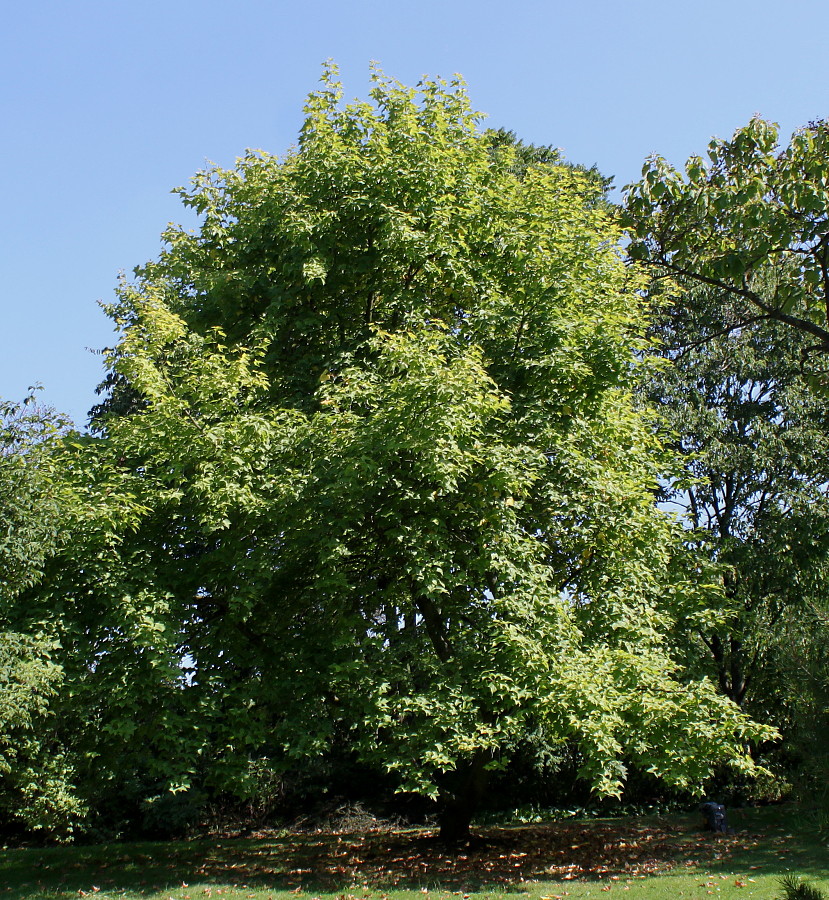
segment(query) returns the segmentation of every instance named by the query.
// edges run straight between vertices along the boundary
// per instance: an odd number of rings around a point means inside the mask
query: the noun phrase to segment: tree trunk
[[[458,770],[456,786],[450,795],[445,798],[440,817],[440,839],[448,843],[459,843],[470,840],[470,827],[472,819],[480,804],[489,782],[489,770],[485,767],[490,755],[483,751],[478,751],[469,763]]]

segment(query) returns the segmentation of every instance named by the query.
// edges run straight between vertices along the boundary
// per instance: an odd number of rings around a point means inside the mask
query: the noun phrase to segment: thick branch
[[[809,334],[820,339],[819,350],[829,353],[829,330],[805,319],[785,313],[781,310],[767,303],[757,294],[749,289],[740,287],[706,275],[688,270],[662,259],[644,261],[648,264],[663,267],[677,275],[695,280],[699,282],[743,298],[762,311],[770,318]]]

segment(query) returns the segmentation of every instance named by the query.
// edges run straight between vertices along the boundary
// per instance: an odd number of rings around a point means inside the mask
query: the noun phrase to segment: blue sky
[[[620,185],[636,178],[646,155],[657,151],[676,164],[704,149],[711,135],[726,137],[756,113],[777,121],[785,133],[810,120],[829,116],[829,1],[801,0],[790,12],[772,0],[661,0],[583,0],[580,4],[538,0],[420,0],[416,3],[318,0],[295,3],[260,0],[105,0],[33,0],[7,6],[0,36],[0,146],[5,206],[0,229],[0,397],[18,400],[35,381],[44,384],[43,399],[83,423],[102,375],[101,358],[88,351],[112,343],[112,331],[97,302],[110,300],[118,274],[158,254],[160,233],[168,221],[190,221],[171,192],[210,160],[228,166],[249,146],[281,154],[296,140],[304,97],[319,81],[322,61],[332,57],[339,65],[348,98],[366,95],[370,60],[377,60],[388,75],[413,85],[423,74],[466,77],[474,106],[489,114],[488,125],[513,129],[526,141],[561,146],[570,160],[597,165]]]

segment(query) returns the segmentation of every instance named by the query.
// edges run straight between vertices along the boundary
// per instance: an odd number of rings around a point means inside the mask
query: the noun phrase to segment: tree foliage
[[[19,617],[21,596],[41,584],[48,561],[59,551],[63,536],[63,510],[57,495],[51,452],[55,441],[65,430],[68,423],[52,411],[38,406],[33,393],[22,403],[0,402],[0,607],[0,807],[7,816],[24,822],[27,827],[60,836],[71,832],[73,823],[83,814],[83,808],[73,790],[71,764],[56,738],[50,705],[62,685],[62,669],[54,659],[59,648],[29,617]]]
[[[790,650],[790,629],[804,618],[814,604],[822,605],[829,575],[829,457],[826,450],[829,427],[825,402],[803,387],[798,364],[805,337],[772,321],[733,327],[739,312],[732,299],[708,288],[699,288],[681,295],[657,323],[661,355],[671,362],[651,379],[650,392],[684,462],[683,472],[665,488],[665,499],[680,507],[687,523],[713,561],[722,566],[725,598],[730,614],[727,620],[699,630],[724,693],[762,718],[785,724],[786,712],[778,706],[785,691],[780,667]],[[700,341],[699,334],[717,335]]]
[[[61,517],[57,501],[51,489],[47,471],[45,450],[50,440],[67,428],[68,423],[52,412],[39,406],[33,391],[22,403],[0,400],[0,512],[2,516],[0,541],[0,596],[11,596],[38,581],[44,562],[57,546]]]
[[[730,141],[711,140],[707,162],[695,155],[686,163],[684,175],[659,156],[647,160],[641,181],[627,188],[625,222],[632,235],[629,255],[681,280],[686,286],[705,285],[744,303],[743,320],[772,320],[792,327],[810,338],[801,347],[804,359],[829,352],[829,128],[822,120],[796,131],[787,147],[778,147],[778,127],[757,117],[736,132]],[[819,358],[806,368],[818,381],[822,371]]]
[[[722,690],[757,716],[780,724],[788,738],[809,734],[807,756],[814,757],[826,711],[814,715],[825,693],[824,629],[827,564],[827,426],[825,406],[829,262],[829,131],[821,120],[796,131],[787,146],[779,146],[777,126],[755,118],[728,141],[712,140],[707,161],[691,156],[682,174],[658,156],[645,163],[642,181],[628,187],[623,219],[631,234],[630,256],[651,267],[651,296],[671,297],[657,330],[663,342],[661,354],[672,362],[651,385],[685,459],[685,477],[673,483],[672,494],[712,557],[724,566],[724,590],[732,613],[729,622],[699,629],[703,642],[689,651],[692,659],[712,661]]]
[[[309,101],[298,147],[282,158],[251,151],[232,170],[209,169],[180,194],[202,219],[196,233],[170,228],[161,258],[140,268],[109,310],[122,334],[109,358],[112,392],[96,414],[97,436],[66,441],[63,460],[75,534],[29,607],[67,647],[66,677],[93,725],[76,749],[115,783],[129,766],[157,788],[245,791],[259,762],[280,768],[343,745],[367,763],[392,773],[399,788],[446,799],[445,836],[464,834],[489,772],[505,763],[530,734],[579,749],[582,776],[601,794],[619,793],[631,762],[683,788],[701,784],[719,762],[750,770],[748,743],[771,732],[752,723],[707,680],[688,677],[673,656],[669,633],[706,594],[677,560],[681,540],[672,521],[652,503],[663,456],[648,412],[632,394],[647,321],[637,278],[623,265],[618,230],[595,173],[530,157],[482,132],[460,82],[427,81],[410,90],[375,72],[370,101],[345,104],[331,68]]]

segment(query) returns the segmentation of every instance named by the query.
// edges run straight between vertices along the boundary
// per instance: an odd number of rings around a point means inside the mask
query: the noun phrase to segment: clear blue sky
[[[803,0],[790,8],[770,0],[627,0],[514,0],[418,0],[306,0],[302,4],[271,0],[35,0],[7,5],[0,31],[0,109],[4,212],[0,231],[0,397],[19,400],[32,382],[44,383],[44,399],[83,423],[102,372],[100,357],[87,352],[113,341],[109,324],[96,302],[110,300],[118,274],[158,254],[160,233],[168,221],[189,221],[170,192],[210,160],[229,166],[248,146],[281,153],[296,140],[304,97],[316,85],[324,59],[338,62],[348,97],[366,95],[369,60],[377,60],[389,76],[414,84],[423,74],[466,77],[474,106],[489,114],[489,125],[513,128],[526,141],[561,146],[572,161],[597,165],[620,185],[636,178],[646,155],[657,151],[676,164],[704,148],[711,135],[726,137],[756,113],[779,122],[786,133],[812,119],[829,116],[829,1]]]

